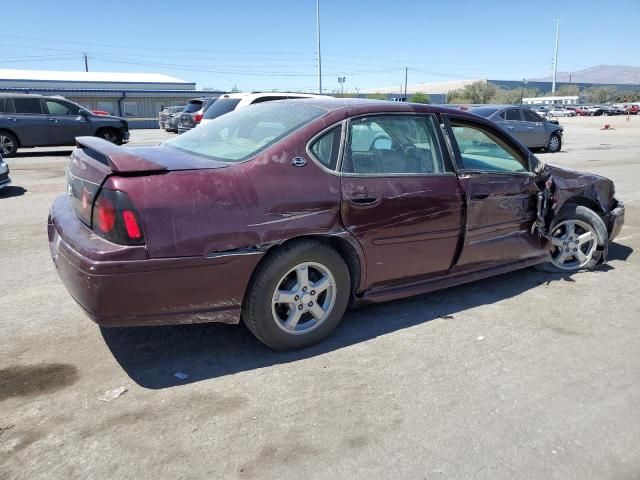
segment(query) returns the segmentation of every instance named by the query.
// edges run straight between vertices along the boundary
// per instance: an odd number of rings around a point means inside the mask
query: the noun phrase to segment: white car
[[[1,155],[0,156],[0,189],[1,189],[10,184],[11,184],[11,180],[9,177],[9,167],[4,161]]]
[[[199,125],[204,125],[215,118],[235,110],[254,104],[269,101],[290,99],[311,98],[326,98],[326,96],[310,94],[298,93],[266,92],[259,93],[234,93],[221,95],[205,112]]]
[[[567,109],[560,107],[554,107],[549,111],[549,115],[553,117],[571,117],[576,115],[575,111]]]

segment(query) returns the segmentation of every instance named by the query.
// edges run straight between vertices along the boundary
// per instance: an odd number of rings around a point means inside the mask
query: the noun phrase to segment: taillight
[[[99,193],[97,198],[93,206],[92,219],[92,229],[95,233],[112,242],[125,245],[139,245],[144,244],[144,237],[138,213],[137,212],[127,194],[121,191],[115,190],[111,190],[103,188]]]
[[[197,114],[195,115],[194,116],[194,122],[197,124],[199,124],[201,121],[203,117],[203,115],[201,114]]]

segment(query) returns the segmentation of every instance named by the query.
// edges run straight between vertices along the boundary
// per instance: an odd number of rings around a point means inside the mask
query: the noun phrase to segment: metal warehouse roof
[[[0,69],[0,81],[5,80],[48,81],[65,82],[104,82],[127,83],[168,83],[189,84],[193,83],[178,78],[156,73],[129,73],[107,72],[88,72],[66,71],[24,70]]]

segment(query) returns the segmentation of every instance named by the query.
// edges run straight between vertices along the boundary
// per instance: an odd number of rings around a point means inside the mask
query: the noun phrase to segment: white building
[[[0,92],[9,93],[33,93],[45,95],[58,95],[63,96],[90,109],[106,111],[111,114],[128,118],[131,128],[147,128],[157,126],[158,113],[166,106],[183,105],[191,98],[221,93],[209,91],[197,91],[195,83],[162,74],[154,73],[79,72],[63,71],[13,70],[0,70]]]
[[[579,103],[579,96],[542,96],[544,97],[539,97],[523,98],[522,101],[523,104],[536,105],[575,105]]]

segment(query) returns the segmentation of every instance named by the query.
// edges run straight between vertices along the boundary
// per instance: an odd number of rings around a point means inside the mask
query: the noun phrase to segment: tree
[[[580,93],[580,88],[576,85],[563,85],[556,89],[555,95],[558,96],[578,96]]]
[[[491,99],[495,96],[498,90],[497,87],[485,81],[477,81],[460,88],[462,89],[453,90],[448,93],[448,103],[466,103],[479,104],[490,103]]]
[[[368,99],[385,100],[387,99],[386,95],[379,93],[371,93],[373,94],[368,94],[367,97]]]
[[[611,87],[591,87],[585,90],[586,97],[588,98],[590,102],[597,103],[605,103],[611,101],[614,97],[617,92],[617,90]]]
[[[430,99],[429,96],[423,93],[419,92],[418,92],[409,97],[408,101],[414,103],[426,104],[430,103]]]

